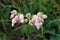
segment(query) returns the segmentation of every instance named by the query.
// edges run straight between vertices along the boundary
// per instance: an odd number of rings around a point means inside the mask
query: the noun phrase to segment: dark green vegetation
[[[60,40],[60,0],[0,0],[0,40],[11,40],[16,39],[15,36],[16,38],[17,36],[17,40],[19,40],[19,38],[22,38],[29,40]],[[40,11],[43,12],[44,12],[44,15],[45,13],[48,17],[49,18],[45,19],[45,22],[43,26],[44,30],[43,31],[43,35],[40,34],[40,31],[37,31],[36,28],[33,27],[27,24],[25,25],[23,25],[19,27],[16,25],[13,29],[11,26],[11,21],[9,16],[10,16],[11,9],[12,11],[13,9],[17,9],[19,13],[20,12],[24,14],[24,15],[29,12],[33,15]],[[21,27],[21,28],[20,29],[20,27]],[[37,35],[38,35],[38,36],[37,37]],[[32,39],[32,37],[33,37],[33,38]],[[21,39],[21,40],[22,40],[23,39]]]

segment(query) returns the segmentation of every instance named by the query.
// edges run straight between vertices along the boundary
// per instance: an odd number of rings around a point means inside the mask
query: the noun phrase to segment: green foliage
[[[27,25],[23,25],[18,27],[16,25],[16,28],[11,28],[11,20],[9,18],[10,13],[13,7],[14,8],[18,9],[18,12],[20,12],[24,14],[24,15],[29,12],[33,15],[40,11],[45,13],[48,17],[49,18],[45,19],[45,22],[43,26],[44,30],[43,29],[43,34],[48,33],[49,33],[50,37],[50,40],[60,40],[60,28],[59,30],[60,26],[60,7],[59,3],[60,5],[60,0],[56,1],[57,0],[0,0],[0,31],[4,33],[2,34],[0,34],[0,39],[3,40],[8,40],[4,38],[8,36],[5,35],[9,35],[10,38],[12,35],[13,38],[11,39],[13,39],[15,35],[26,35],[27,36],[28,34],[28,40],[31,40],[31,38],[29,37],[31,33],[36,34],[34,35],[40,34],[40,31],[39,31],[34,27],[30,25],[26,24]],[[42,35],[44,36],[44,40],[49,40],[46,36]],[[37,37],[36,40],[39,40]],[[3,32],[3,30],[4,30],[4,31]],[[1,37],[1,35],[2,35],[2,36]],[[47,34],[47,36],[48,36],[48,35]]]

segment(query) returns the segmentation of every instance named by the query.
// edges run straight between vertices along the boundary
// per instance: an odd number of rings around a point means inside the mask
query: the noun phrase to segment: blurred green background
[[[0,0],[0,40],[15,40],[19,40],[19,36],[24,36],[22,37],[27,36],[27,40],[60,40],[60,0]],[[36,35],[41,33],[38,31],[33,27],[31,26],[30,28],[30,25],[25,24],[27,25],[22,25],[24,26],[20,29],[18,30],[14,30],[20,27],[15,26],[17,27],[12,28],[11,25],[10,14],[11,10],[15,10],[13,9],[19,10],[17,11],[24,14],[24,15],[29,12],[33,15],[36,14],[38,13],[36,12],[40,12],[38,11],[42,12],[48,16],[48,17],[49,18],[45,19],[45,23],[43,25],[44,30],[43,31],[43,37],[40,35],[37,37],[38,36],[33,36]],[[35,35],[32,36],[35,38],[33,38],[31,37],[31,33]],[[17,36],[18,36],[17,39],[14,38]],[[27,28],[27,26],[28,26],[28,27]],[[28,28],[29,28],[29,29],[28,30]],[[27,29],[27,30],[26,31],[26,29]]]

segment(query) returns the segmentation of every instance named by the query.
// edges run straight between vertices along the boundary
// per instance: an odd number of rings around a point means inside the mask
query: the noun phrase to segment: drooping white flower
[[[31,22],[38,30],[40,27],[44,22],[44,20],[38,16],[36,15],[34,15],[31,21]]]
[[[37,15],[38,16],[44,19],[48,18],[46,17],[48,16],[42,13],[44,12],[38,12]]]
[[[36,27],[39,31],[39,29],[43,23],[42,22],[40,23],[36,18],[35,25]]]
[[[40,18],[43,14],[43,12],[38,12],[37,14]]]
[[[11,13],[12,14],[16,15],[17,13],[17,11],[16,10],[12,10]]]
[[[17,13],[17,11],[16,10],[12,10],[11,12],[10,19],[13,18],[14,18],[14,17]]]

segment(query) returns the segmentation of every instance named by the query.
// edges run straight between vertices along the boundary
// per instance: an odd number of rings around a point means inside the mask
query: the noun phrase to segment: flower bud
[[[30,19],[29,24],[32,25],[33,25]]]

